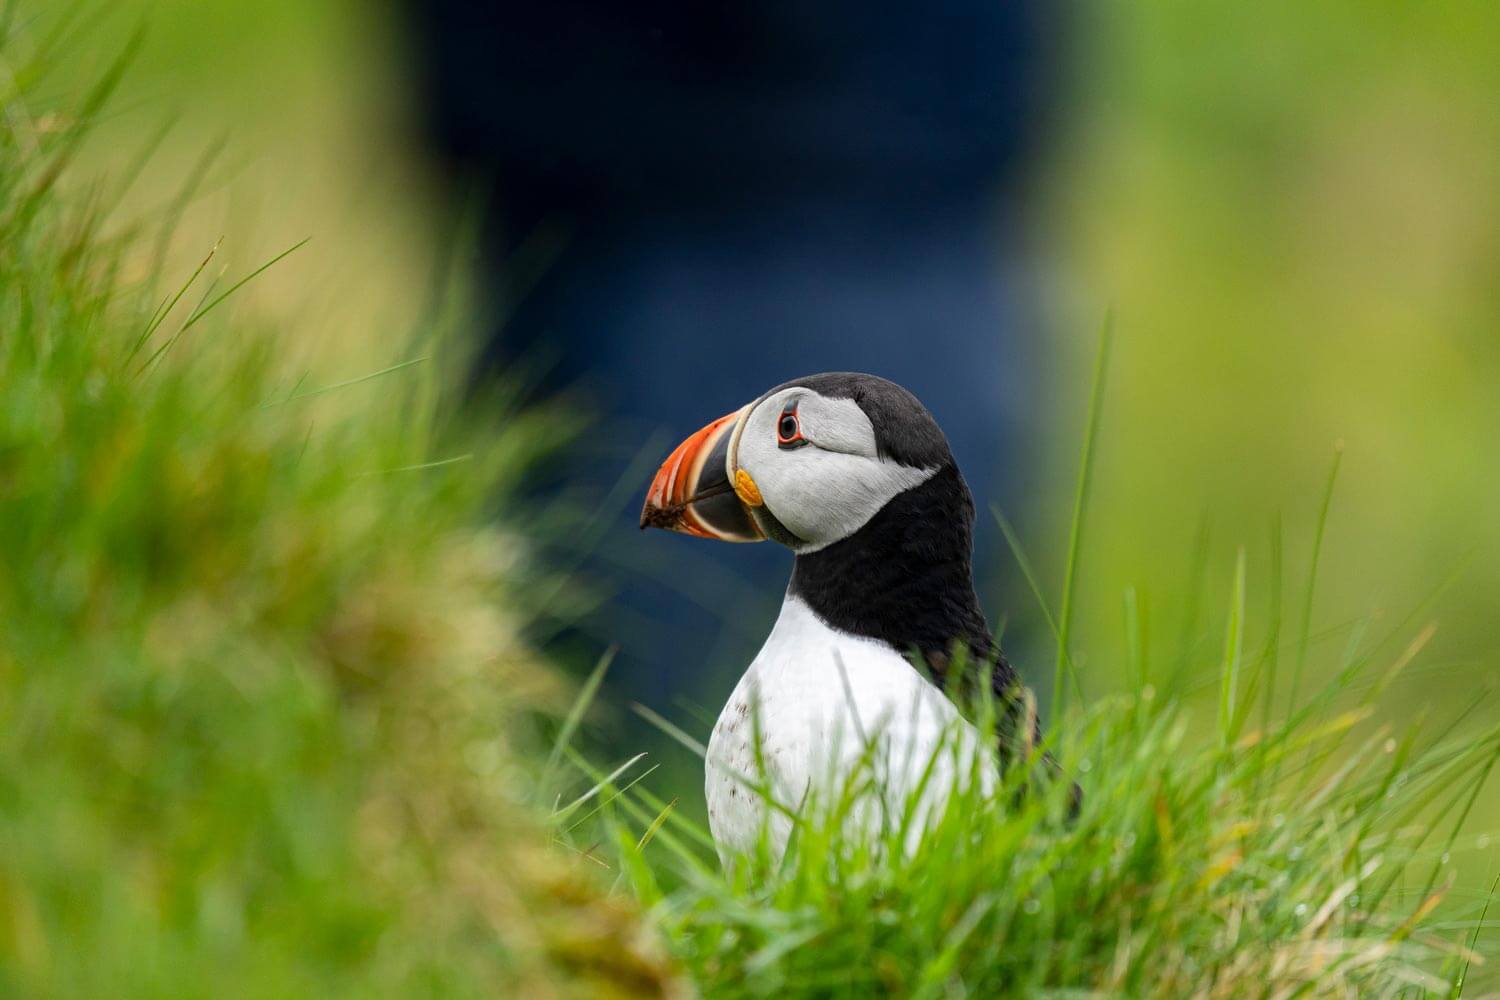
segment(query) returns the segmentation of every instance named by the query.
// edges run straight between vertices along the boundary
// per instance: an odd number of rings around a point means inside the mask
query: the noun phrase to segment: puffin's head
[[[853,534],[897,495],[920,484],[954,461],[946,439],[930,413],[909,391],[880,377],[855,373],[827,373],[790,381],[694,433],[675,449],[658,471],[646,498],[640,524],[709,538],[746,542],[770,538],[801,552],[816,551]]]

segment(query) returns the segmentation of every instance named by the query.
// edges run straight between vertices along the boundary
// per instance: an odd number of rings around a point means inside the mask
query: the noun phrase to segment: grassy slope
[[[636,765],[604,782],[606,805],[593,817],[570,815],[561,826],[594,843],[596,823],[613,835],[619,867],[655,911],[683,959],[713,996],[854,997],[883,993],[918,996],[1458,997],[1492,996],[1500,984],[1493,891],[1475,893],[1456,883],[1448,860],[1460,830],[1476,832],[1469,821],[1500,755],[1500,725],[1465,726],[1450,719],[1397,728],[1374,721],[1400,675],[1418,658],[1431,630],[1369,631],[1349,647],[1331,684],[1308,692],[1296,713],[1269,699],[1271,671],[1291,669],[1300,643],[1272,628],[1261,641],[1247,642],[1242,575],[1217,665],[1118,651],[1135,672],[1140,698],[1109,698],[1068,714],[1058,756],[1087,790],[1082,814],[1070,825],[1062,796],[1030,796],[1021,810],[996,805],[1012,799],[963,793],[912,855],[902,855],[910,803],[872,843],[840,825],[879,782],[860,773],[826,803],[805,807],[788,861],[780,868],[752,859],[732,878],[720,874],[706,832],[667,804]],[[1221,678],[1216,700],[1192,697],[1190,679],[1201,669]]]
[[[477,432],[439,412],[437,360],[379,377],[378,391],[320,391],[277,366],[278,332],[233,317],[224,296],[247,271],[139,275],[166,216],[129,223],[116,204],[136,151],[121,152],[108,179],[75,178],[68,169],[124,61],[90,91],[61,101],[48,72],[67,51],[9,35],[0,53],[0,585],[0,994],[26,995],[492,994],[496,989],[653,995],[672,990],[672,975],[629,906],[613,901],[553,850],[511,794],[525,791],[526,713],[556,701],[547,673],[514,640],[523,555],[513,538],[480,522],[554,433],[543,420],[512,413]],[[437,344],[416,343],[406,356],[433,355]]]

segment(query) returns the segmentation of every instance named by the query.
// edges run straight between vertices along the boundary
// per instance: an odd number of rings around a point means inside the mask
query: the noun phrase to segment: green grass
[[[159,249],[174,238],[176,209],[144,217],[121,206],[128,173],[76,177],[72,167],[136,50],[133,42],[85,94],[54,84],[49,71],[67,59],[66,40],[29,37],[27,19],[0,20],[0,397],[0,995],[17,996],[494,995],[496,991],[659,996],[674,976],[624,900],[612,900],[573,862],[552,849],[525,804],[533,714],[566,704],[559,681],[517,639],[534,580],[520,532],[509,526],[514,484],[567,429],[557,415],[492,405],[460,417],[443,403],[458,359],[437,334],[388,339],[371,330],[346,369],[307,372],[284,366],[287,345],[313,334],[236,314],[239,287],[267,266],[293,267],[316,243],[285,259],[224,266],[206,245],[197,271],[163,273]],[[149,172],[154,137],[115,158]]]
[[[774,866],[765,846],[729,875],[721,874],[705,830],[640,777],[640,763],[608,779],[587,766],[602,806],[591,825],[570,812],[561,826],[613,843],[620,873],[655,914],[673,947],[709,995],[729,997],[982,996],[1475,996],[1497,985],[1491,900],[1456,888],[1449,855],[1500,754],[1500,727],[1429,721],[1396,726],[1376,720],[1394,707],[1382,700],[1432,632],[1352,640],[1335,678],[1294,711],[1267,702],[1277,629],[1255,644],[1247,638],[1245,561],[1239,560],[1219,663],[1189,659],[1190,670],[1070,712],[1055,736],[1062,765],[1086,788],[1082,813],[1070,824],[1061,795],[985,795],[970,781],[911,854],[901,848],[916,805],[904,803],[874,839],[843,823],[851,812],[875,807],[868,770],[801,808],[787,859]],[[1216,700],[1197,693],[1212,683]]]

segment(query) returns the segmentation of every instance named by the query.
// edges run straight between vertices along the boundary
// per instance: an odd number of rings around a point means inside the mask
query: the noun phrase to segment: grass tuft
[[[128,63],[136,41],[69,113],[46,105],[44,67],[67,52],[64,42],[42,62],[22,51],[27,30],[8,21],[0,72],[0,260],[0,996],[661,995],[679,990],[675,969],[642,929],[637,910],[550,846],[544,825],[527,805],[534,761],[546,755],[534,715],[562,709],[561,684],[517,637],[527,616],[527,549],[507,520],[525,470],[569,429],[556,415],[498,407],[465,417],[441,406],[456,362],[434,334],[382,344],[373,330],[353,371],[318,373],[322,389],[297,393],[309,373],[284,370],[282,347],[297,334],[236,314],[227,298],[284,253],[163,329],[215,254],[188,276],[165,273],[159,263],[200,171],[155,226],[116,223],[128,208],[66,171]]]
[[[1370,721],[1376,705],[1344,677],[1319,694],[1338,707],[1241,733],[1223,725],[1250,713],[1229,703],[1216,724],[1190,701],[1152,692],[1106,698],[1073,712],[1052,742],[1064,768],[1086,788],[1081,814],[1070,823],[1065,789],[1018,796],[1025,775],[1015,768],[992,795],[960,762],[947,810],[924,819],[919,802],[882,804],[873,766],[791,811],[794,833],[784,862],[766,844],[722,873],[713,860],[706,831],[620,772],[605,779],[615,807],[601,817],[620,853],[613,863],[655,912],[669,942],[709,995],[726,997],[985,996],[1458,996],[1495,978],[1483,944],[1497,922],[1469,900],[1449,898],[1448,858],[1456,837],[1500,754],[1500,725],[1464,736],[1413,726],[1399,734]],[[1243,593],[1237,590],[1220,691],[1234,692]],[[1441,846],[1428,845],[1435,826],[1453,823]],[[912,822],[926,825],[922,838],[908,836]]]

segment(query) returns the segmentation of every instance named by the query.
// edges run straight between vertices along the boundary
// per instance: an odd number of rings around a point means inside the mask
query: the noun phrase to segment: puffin
[[[1017,673],[1001,653],[976,596],[972,574],[974,501],[941,429],[927,408],[907,389],[875,375],[836,371],[794,379],[704,426],[677,446],[660,466],[647,492],[639,525],[728,542],[776,541],[794,552],[791,576],[778,617],[762,648],[744,671],[712,729],[705,758],[705,787],[711,836],[726,868],[766,844],[776,860],[786,851],[798,810],[819,796],[833,799],[860,769],[869,769],[878,793],[845,819],[871,832],[906,815],[907,849],[915,848],[930,817],[939,815],[954,787],[977,778],[989,791],[1005,766],[1040,737]],[[973,721],[983,684],[991,693],[1000,740],[983,739]]]

